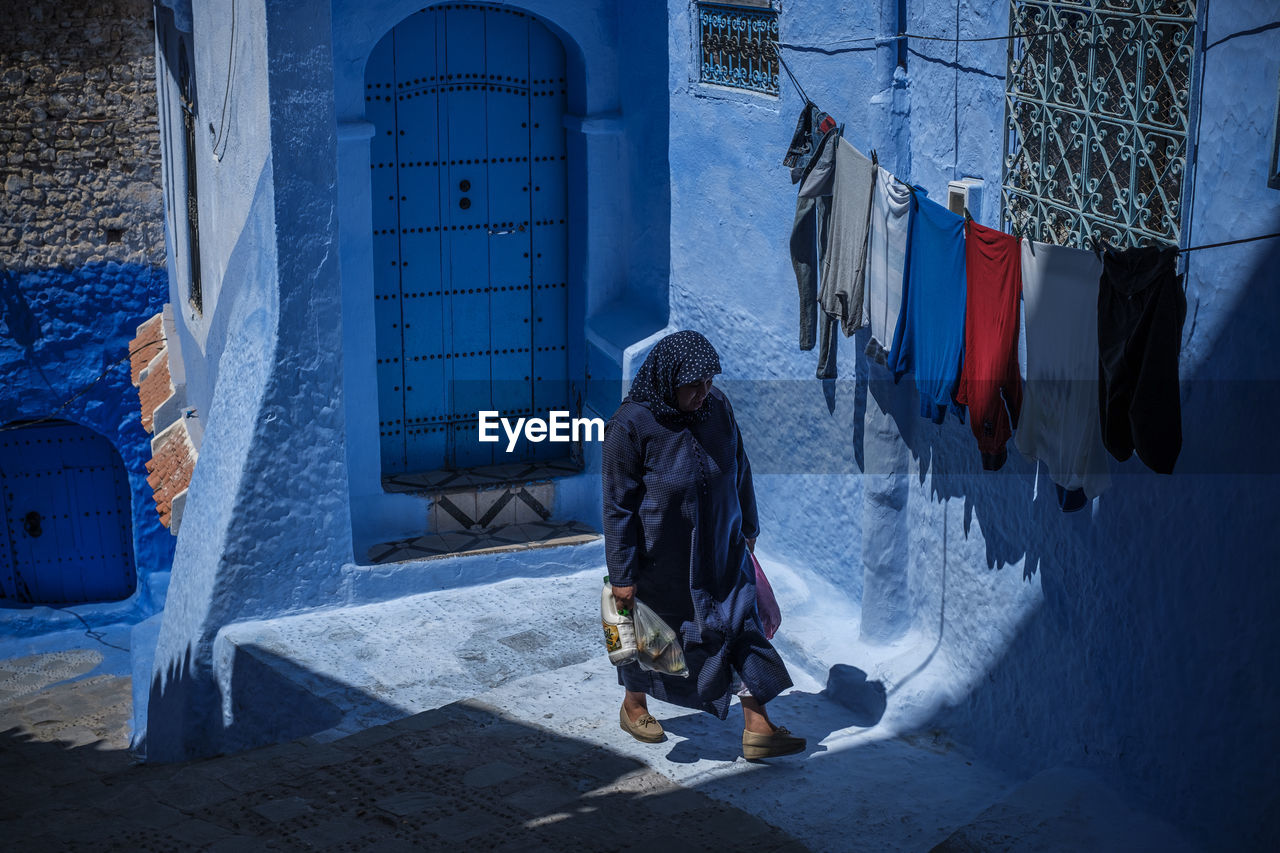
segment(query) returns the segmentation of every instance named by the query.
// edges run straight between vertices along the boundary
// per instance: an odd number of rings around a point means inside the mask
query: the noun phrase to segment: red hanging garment
[[[955,400],[969,408],[970,425],[978,444],[984,469],[997,471],[1007,459],[1006,444],[1017,424],[1021,407],[1022,387],[1018,361],[1019,321],[1019,300],[1021,293],[1020,248],[1018,238],[968,220],[966,229],[965,260],[967,285],[964,359]]]

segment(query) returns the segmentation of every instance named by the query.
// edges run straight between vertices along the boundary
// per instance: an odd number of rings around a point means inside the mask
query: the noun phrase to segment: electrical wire
[[[42,605],[61,612],[69,613],[77,618],[85,628],[85,636],[90,638],[105,646],[122,651],[127,652],[131,651],[129,648],[116,645],[107,641],[104,634],[91,626],[83,616],[75,611],[65,607],[61,607],[54,605]]]
[[[809,104],[810,102],[806,94],[800,85],[796,77],[780,54],[775,52],[775,54],[805,104]]]
[[[1280,28],[1280,21],[1274,21],[1267,24],[1233,33],[1223,37],[1207,45],[1204,49],[1206,51],[1234,38],[1259,34],[1273,29]]]
[[[1267,234],[1219,242],[1188,247],[1178,249],[1179,253],[1183,253],[1207,249],[1246,243],[1258,241],[1266,239],[1280,238],[1280,232]]]
[[[801,45],[779,42],[778,47],[794,50],[822,49],[830,45],[837,45],[873,42],[879,43],[905,39],[909,40],[938,41],[952,43],[966,43],[1000,41],[1046,36],[1074,30],[1075,28],[1065,26],[1054,29],[1015,33],[1007,35],[998,36],[963,38],[924,35],[912,33],[900,33],[889,36],[868,36],[834,41],[823,45]]]
[[[828,44],[835,45],[873,41],[877,42],[904,39],[950,42],[958,46],[962,42],[982,42],[1008,40],[1056,34],[1073,28],[1067,27],[1034,32],[1014,33],[1009,35],[973,38],[958,38],[959,29],[957,21],[957,37],[926,36],[904,32],[891,37],[863,37],[836,41]],[[1207,249],[1248,243],[1268,239],[1280,238],[1280,232],[1201,245],[1177,248],[1179,254]],[[1202,53],[1232,38],[1256,34],[1280,27],[1280,22],[1274,22],[1232,34],[1202,47]],[[802,98],[808,103],[808,99],[794,74],[779,53],[778,58]],[[822,49],[820,45],[796,45],[778,42],[777,47],[800,51]],[[1200,69],[1203,75],[1203,61]],[[1197,138],[1199,129],[1197,120]]]
[[[229,136],[227,132],[229,125],[227,114],[232,88],[233,72],[236,56],[236,12],[238,4],[236,0],[232,0],[231,9],[231,18],[229,39],[230,43],[227,65],[227,74],[224,89],[224,99],[220,115],[219,126],[212,147],[212,152],[217,160],[221,161],[224,154]]]
[[[163,338],[158,340],[146,343],[130,351],[126,355],[111,363],[100,373],[98,377],[79,389],[66,400],[51,414],[38,419],[0,426],[0,432],[18,429],[58,420],[57,416],[67,408],[77,399],[82,396],[106,378],[115,367],[151,346],[163,345],[167,342]]]

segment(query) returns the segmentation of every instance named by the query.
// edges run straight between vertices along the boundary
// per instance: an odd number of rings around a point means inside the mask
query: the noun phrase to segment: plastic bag
[[[689,677],[689,671],[675,632],[656,612],[635,598],[633,615],[637,652],[636,660],[642,669],[679,677]]]
[[[754,565],[756,582],[757,611],[765,633],[766,639],[772,639],[781,623],[781,615],[779,606],[771,586],[758,560],[751,553],[751,559]]]

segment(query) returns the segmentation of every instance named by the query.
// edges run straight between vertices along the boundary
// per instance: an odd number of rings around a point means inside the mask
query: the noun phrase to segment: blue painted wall
[[[847,654],[816,663],[870,665],[906,636],[934,646],[917,686],[918,726],[945,725],[989,760],[1023,774],[1059,764],[1089,764],[1134,799],[1198,834],[1245,844],[1260,838],[1276,771],[1262,759],[1275,754],[1276,643],[1267,626],[1280,594],[1273,571],[1276,455],[1262,431],[1275,409],[1275,344],[1263,324],[1276,315],[1275,247],[1264,243],[1192,255],[1183,373],[1185,447],[1178,475],[1157,478],[1135,462],[1114,465],[1115,485],[1088,513],[1061,516],[1044,481],[1016,453],[1001,473],[983,473],[968,427],[919,421],[909,380],[896,386],[861,356],[865,335],[840,340],[840,380],[813,380],[816,354],[798,352],[795,284],[786,250],[796,195],[781,162],[802,102],[786,81],[778,98],[700,85],[692,3],[533,3],[529,4],[564,39],[572,73],[568,143],[582,165],[571,179],[571,263],[590,405],[607,416],[647,337],[663,326],[702,329],[717,346],[756,470],[764,547],[863,606],[862,624],[848,627]],[[361,88],[368,49],[417,4],[388,0],[374,3],[294,3],[287,20],[272,3],[237,3],[242,70],[233,104],[235,133],[223,159],[203,158],[212,226],[205,266],[220,279],[214,297],[181,334],[209,422],[182,534],[150,692],[148,755],[167,760],[243,743],[223,709],[231,677],[213,653],[216,632],[228,622],[354,600],[371,593],[350,561],[363,545],[421,526],[416,503],[381,493],[377,479],[368,208],[368,147]],[[980,177],[988,183],[978,219],[997,224],[1006,43],[850,42],[903,28],[931,35],[1004,35],[1007,6],[922,2],[861,3],[786,3],[781,19],[782,52],[812,99],[843,122],[850,140],[938,198],[953,177]],[[1194,243],[1278,230],[1280,196],[1264,188],[1265,150],[1274,121],[1278,30],[1226,40],[1208,53],[1191,234]],[[228,22],[196,8],[201,85],[220,92],[230,36]],[[1267,22],[1264,4],[1216,0],[1208,26],[1210,39]],[[588,475],[565,483],[556,512],[594,518],[597,483]],[[374,596],[412,589],[383,578]],[[1249,86],[1229,86],[1247,68]]]
[[[150,436],[141,427],[138,395],[130,380],[129,346],[138,326],[162,309],[169,285],[163,268],[105,261],[71,269],[44,269],[0,272],[0,418],[0,424],[50,417],[71,421],[91,429],[107,438],[119,453],[127,471],[132,495],[132,523],[139,588],[127,602],[113,605],[76,605],[77,612],[128,619],[145,618],[162,603],[164,583],[174,549],[173,536],[160,524],[144,464],[150,457]],[[5,601],[0,620],[7,635],[35,633],[65,624],[66,619],[50,609]]]
[[[1089,517],[1061,517],[1044,487],[1034,499],[1029,465],[1013,471],[1003,487],[959,471],[948,488],[964,501],[968,539],[951,554],[962,583],[995,570],[1039,587],[1044,602],[986,667],[986,677],[949,716],[967,736],[1024,769],[1058,762],[1098,766],[1147,806],[1184,826],[1213,848],[1262,848],[1280,832],[1274,797],[1280,778],[1274,757],[1280,744],[1273,721],[1280,664],[1273,624],[1280,591],[1274,555],[1280,504],[1275,495],[1280,459],[1268,427],[1279,411],[1276,338],[1265,329],[1280,312],[1276,270],[1280,246],[1275,240],[1190,253],[1187,259],[1188,312],[1181,365],[1184,445],[1175,476],[1151,475],[1136,459],[1112,465],[1114,483]],[[1188,222],[1190,246],[1280,231],[1280,192],[1265,187],[1280,71],[1280,29],[1226,38],[1276,20],[1274,3],[1216,0],[1208,7],[1199,143]],[[913,526],[936,529],[939,509],[917,499]],[[935,543],[923,556],[936,559],[941,553]]]
[[[204,437],[177,546],[171,594],[157,638],[147,703],[136,706],[135,745],[151,758],[170,759],[234,748],[222,738],[228,725],[216,682],[212,643],[218,629],[228,622],[332,601],[339,569],[351,556],[342,422],[341,347],[336,254],[332,238],[337,213],[328,5],[239,4],[236,13],[236,96],[229,101],[225,143],[214,151],[212,138],[200,134],[198,152],[205,304],[202,315],[185,314],[179,328],[189,380],[190,402],[204,414]],[[193,8],[197,83],[206,101],[226,83],[231,20],[207,4]]]
[[[231,662],[215,657],[216,634],[226,623],[359,600],[368,586],[343,573],[375,543],[424,532],[426,502],[381,492],[374,371],[367,124],[364,120],[364,66],[369,52],[386,31],[421,6],[404,0],[334,4],[313,0],[307,3],[237,2],[234,22],[207,4],[193,7],[195,71],[202,105],[222,104],[228,77],[233,88],[210,136],[197,135],[204,311],[183,310],[177,321],[190,398],[203,420],[204,437],[177,547],[172,593],[158,632],[151,626],[136,639],[155,648],[154,659],[139,651],[137,678],[150,684],[135,703],[136,746],[151,759],[171,760],[245,746],[264,734],[235,728],[229,705]],[[666,93],[658,86],[627,89],[628,74],[659,82],[665,75],[663,8],[591,0],[575,4],[535,2],[529,6],[565,43],[570,79],[566,136],[574,166],[570,174],[570,363],[586,383],[589,339],[618,372],[625,349],[666,322]],[[557,494],[556,513],[562,518],[598,518],[598,481],[583,473]],[[182,183],[173,152],[181,143],[177,110],[162,119],[170,190]],[[183,258],[173,255],[173,303],[187,305]],[[377,587],[412,593],[415,581]],[[612,311],[626,322],[595,322]]]
[[[865,334],[841,342],[841,379],[825,383],[812,379],[817,355],[797,351],[796,296],[786,248],[796,196],[780,163],[802,102],[784,75],[779,99],[698,85],[692,4],[671,0],[670,33],[672,236],[671,324],[705,331],[723,354],[725,378],[757,470],[764,547],[846,592],[863,607],[861,624],[848,629],[846,663],[871,669],[914,637],[935,650],[913,689],[919,727],[946,727],[989,760],[1022,774],[1061,764],[1093,766],[1136,802],[1216,845],[1256,845],[1275,834],[1276,734],[1268,720],[1277,704],[1277,642],[1271,627],[1280,595],[1273,554],[1280,504],[1274,496],[1278,456],[1265,430],[1276,412],[1276,344],[1263,327],[1277,316],[1276,241],[1200,252],[1190,258],[1182,375],[1184,448],[1176,476],[1153,476],[1137,460],[1113,464],[1115,484],[1088,513],[1062,515],[1046,482],[1015,452],[1001,473],[983,472],[969,427],[920,421],[909,379],[897,386],[860,356]],[[987,182],[978,220],[998,225],[1006,43],[907,42],[906,69],[896,69],[897,45],[849,40],[896,31],[897,4],[785,3],[780,20],[782,52],[811,99],[845,124],[848,139],[939,199],[951,179],[974,176]],[[1190,240],[1194,244],[1280,230],[1280,194],[1264,185],[1275,116],[1280,30],[1226,40],[1208,51]],[[1007,3],[908,2],[903,30],[924,35],[978,37],[1007,33]],[[1267,3],[1214,0],[1207,41],[1273,21]]]

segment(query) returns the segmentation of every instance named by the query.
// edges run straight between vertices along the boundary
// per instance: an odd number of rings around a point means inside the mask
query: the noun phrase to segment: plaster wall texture
[[[149,4],[141,0],[108,0],[98,3],[32,2],[8,22],[0,44],[0,155],[6,164],[0,211],[0,423],[54,417],[86,426],[110,440],[128,472],[138,584],[134,595],[122,602],[76,606],[94,624],[142,619],[162,605],[174,544],[157,515],[144,463],[150,458],[149,437],[141,427],[137,391],[131,386],[127,354],[137,326],[161,309],[168,288],[164,259],[159,140],[155,128],[154,56]],[[51,608],[23,605],[5,609],[0,619],[6,635],[29,635],[67,626],[68,616]]]
[[[671,327],[702,330],[720,351],[724,374],[718,381],[733,403],[752,462],[762,520],[761,542],[860,598],[862,579],[859,563],[862,518],[861,433],[867,386],[861,367],[862,339],[839,336],[840,380],[815,381],[817,352],[798,351],[797,291],[787,247],[795,210],[795,190],[782,163],[803,101],[784,75],[779,98],[701,84],[696,9],[691,3],[669,2],[671,214]],[[888,135],[868,105],[880,95],[892,99],[892,75],[878,74],[875,48],[840,43],[892,28],[876,7],[861,3],[790,4],[780,17],[781,52],[810,98],[845,126],[845,138],[865,152],[875,148],[882,159],[890,162],[897,156],[884,148]]]
[[[203,157],[201,219],[210,234],[203,264],[220,282],[202,316],[185,324],[193,360],[204,364],[205,436],[177,546],[173,594],[160,628],[147,707],[136,711],[148,724],[137,729],[136,746],[160,760],[217,752],[223,745],[212,643],[217,630],[230,621],[284,612],[334,600],[340,569],[352,556],[342,423],[339,297],[336,250],[335,137],[328,4],[245,4],[237,4],[234,52],[230,21],[207,6],[195,7],[196,63],[208,58],[199,81],[225,79],[227,57],[240,57],[229,102],[234,113],[222,159]]]
[[[795,200],[781,160],[802,102],[786,82],[778,98],[700,85],[692,4],[671,0],[665,8],[667,100],[639,97],[641,118],[669,103],[665,160],[623,105],[625,67],[609,57],[637,56],[652,48],[651,18],[609,4],[533,4],[566,41],[585,168],[570,182],[580,213],[573,273],[586,289],[580,314],[621,381],[644,324],[627,323],[633,282],[662,288],[658,262],[635,260],[616,248],[626,241],[612,205],[631,201],[616,181],[670,170],[670,328],[700,328],[724,355],[726,385],[754,462],[767,545],[802,577],[864,606],[842,649],[895,690],[919,675],[902,725],[948,724],[996,762],[1025,775],[1061,763],[1091,764],[1119,788],[1201,834],[1260,827],[1273,772],[1260,758],[1275,753],[1261,709],[1274,705],[1274,642],[1264,634],[1277,582],[1264,574],[1275,502],[1266,498],[1277,469],[1264,441],[1251,430],[1269,412],[1273,338],[1262,327],[1277,298],[1265,286],[1274,249],[1261,244],[1192,260],[1185,358],[1183,474],[1159,479],[1125,462],[1111,491],[1083,515],[1060,515],[1047,484],[1017,457],[998,475],[981,472],[969,429],[951,421],[942,426],[918,422],[909,379],[895,386],[861,357],[863,335],[840,340],[841,380],[812,379],[817,354],[796,351],[795,290],[786,250]],[[364,55],[411,4],[304,6],[285,28],[268,4],[262,11],[262,31],[240,30],[246,45],[270,44],[266,78],[248,90],[267,100],[270,165],[245,171],[255,177],[246,221],[220,236],[229,262],[260,264],[227,311],[227,336],[203,355],[238,380],[211,395],[225,446],[204,449],[179,546],[181,567],[159,639],[151,707],[158,698],[181,700],[152,714],[154,757],[178,757],[218,748],[220,707],[212,640],[220,625],[359,599],[344,530],[371,535],[372,523],[345,521],[347,467],[366,479],[351,483],[352,500],[375,496],[368,475],[375,433],[358,427],[373,385],[355,358],[371,330],[366,248],[351,237],[368,226],[360,149],[368,162],[359,98]],[[939,198],[953,177],[999,182],[1004,46],[934,44],[906,51],[907,70],[896,68],[897,44],[855,45],[845,39],[896,31],[897,4],[789,3],[782,17],[782,50],[812,99],[846,124],[846,137]],[[1255,58],[1260,82],[1205,105],[1193,238],[1275,230],[1276,204],[1244,162],[1261,162],[1275,72],[1273,31],[1226,41],[1207,55],[1205,91],[1222,92],[1244,62]],[[955,32],[957,7],[938,2],[910,4],[907,29],[945,36]],[[1003,34],[1005,7],[959,8],[962,35]],[[1258,7],[1215,2],[1209,31],[1222,21],[1260,17]],[[204,51],[226,56],[227,23],[210,20]],[[807,665],[821,669],[844,661],[835,641],[816,651]],[[618,150],[643,150],[642,165],[601,169]],[[380,596],[399,589],[403,579],[363,573]],[[343,287],[337,287],[330,235],[341,228]],[[598,498],[587,486],[564,490],[577,509]],[[995,225],[998,197],[985,193],[979,220]],[[1252,789],[1207,791],[1206,779],[1238,780]],[[1229,704],[1236,722],[1218,726],[1219,703]],[[596,309],[592,294],[621,294]],[[663,208],[660,191],[641,208]]]
[[[131,383],[126,355],[137,326],[163,306],[167,284],[163,268],[105,261],[70,269],[45,269],[0,273],[0,302],[3,308],[0,346],[0,424],[51,417],[78,423],[106,437],[120,455],[130,482],[134,548],[139,584],[136,593],[124,604],[78,605],[76,609],[97,621],[143,618],[163,603],[163,579],[152,576],[169,571],[174,539],[160,522],[147,478],[146,461],[150,459],[150,439],[141,426],[137,392]],[[65,619],[49,608],[24,606],[3,611],[0,621],[6,634],[38,633],[62,625]]]
[[[1274,753],[1277,741],[1266,720],[1276,701],[1276,643],[1268,627],[1280,588],[1268,566],[1280,509],[1271,495],[1280,466],[1261,426],[1276,411],[1274,340],[1257,328],[1276,308],[1274,241],[1193,253],[1188,260],[1188,316],[1181,364],[1184,446],[1174,477],[1151,475],[1137,459],[1111,463],[1115,485],[1084,514],[1060,515],[1049,482],[1019,457],[995,477],[981,471],[966,427],[918,424],[908,442],[916,472],[908,504],[911,585],[919,589],[917,617],[938,621],[942,654],[959,679],[953,709],[939,719],[1004,765],[1024,773],[1061,763],[1094,767],[1149,808],[1179,823],[1201,839],[1251,848],[1274,836],[1276,769],[1259,756]],[[1205,54],[1199,144],[1187,241],[1193,245],[1278,231],[1280,198],[1265,186],[1266,152],[1275,122],[1276,32],[1268,31],[1225,41]],[[1209,8],[1208,42],[1270,22],[1266,4],[1214,2]],[[913,62],[912,115],[945,123],[949,113],[938,98],[946,66]],[[923,125],[913,130],[915,172],[945,176],[946,153]],[[960,102],[961,139],[984,107]],[[966,60],[960,63],[1002,74],[998,56]],[[964,73],[973,92],[1001,85],[976,72]]]
[[[786,256],[794,193],[779,164],[801,103],[785,77],[777,100],[698,85],[691,4],[671,2],[672,328],[699,328],[722,350],[728,388],[756,467],[765,543],[801,573],[811,572],[861,604],[860,624],[849,626],[844,659],[833,649],[808,663],[862,665],[894,692],[906,680],[918,679],[897,701],[911,706],[896,725],[947,726],[991,760],[1021,775],[1064,764],[1090,766],[1123,792],[1205,840],[1251,847],[1274,835],[1274,733],[1265,716],[1276,703],[1276,644],[1267,627],[1280,595],[1269,557],[1280,512],[1273,496],[1277,457],[1260,426],[1274,410],[1275,339],[1261,328],[1275,313],[1275,245],[1265,242],[1192,254],[1182,368],[1184,448],[1176,476],[1151,475],[1137,459],[1112,464],[1116,484],[1085,513],[1061,515],[1050,483],[1016,453],[1001,473],[983,472],[968,426],[920,421],[909,378],[897,385],[860,357],[862,335],[841,342],[841,379],[831,384],[811,380],[816,354],[796,351],[794,280]],[[955,177],[978,177],[987,182],[978,221],[998,226],[1006,43],[908,42],[906,74],[886,60],[889,44],[868,50],[843,40],[890,31],[896,4],[846,10],[840,3],[788,4],[780,17],[782,52],[811,99],[846,125],[845,135],[860,148],[874,147],[887,168],[941,200]],[[1264,184],[1275,111],[1276,31],[1266,30],[1216,44],[1207,55],[1190,244],[1275,232],[1280,222],[1280,197]],[[1007,4],[908,3],[904,30],[925,35],[975,37],[1007,33]],[[1272,22],[1266,3],[1214,2],[1209,9],[1208,42]],[[923,650],[910,674],[893,664],[914,649]]]
[[[371,598],[403,585],[349,582],[352,556],[378,541],[423,530],[426,504],[381,493],[378,475],[369,230],[367,125],[363,122],[364,59],[385,30],[419,7],[410,3],[320,4],[237,4],[235,23],[205,5],[194,8],[194,53],[204,124],[227,113],[225,143],[197,136],[205,301],[203,314],[185,312],[178,329],[188,361],[189,398],[205,418],[205,435],[179,542],[173,596],[159,631],[147,704],[139,709],[136,746],[151,758],[168,760],[226,749],[230,721],[218,718],[218,695],[228,695],[230,674],[213,657],[213,637],[225,623]],[[570,327],[582,328],[595,293],[642,294],[624,299],[654,306],[666,272],[650,253],[588,252],[587,247],[621,244],[627,208],[632,218],[663,215],[665,148],[650,137],[664,126],[665,95],[628,96],[635,111],[624,121],[620,117],[618,7],[611,2],[574,5],[543,3],[530,8],[563,37],[572,75],[568,131],[595,176],[617,173],[621,151],[635,187],[623,180],[594,189],[581,171],[572,181],[571,273],[578,295]],[[597,518],[598,489],[585,474],[556,497],[559,517]],[[631,53],[647,53],[657,32],[651,13],[631,11],[623,42]],[[171,160],[180,140],[177,123],[168,124],[166,151]],[[646,250],[660,243],[666,228],[648,225]],[[174,285],[174,303],[186,303],[181,281]],[[227,104],[211,119],[209,104]],[[579,337],[577,364],[585,362]]]

